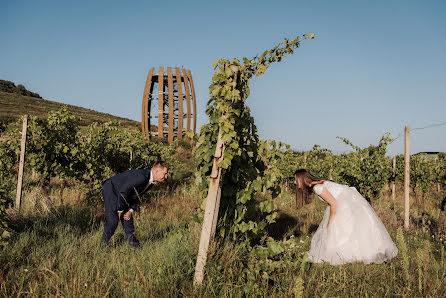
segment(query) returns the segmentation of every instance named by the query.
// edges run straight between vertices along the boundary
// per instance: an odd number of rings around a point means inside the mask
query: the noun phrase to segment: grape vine
[[[252,59],[243,58],[241,62],[236,58],[231,61],[226,59],[219,59],[212,64],[215,71],[209,88],[210,98],[207,104],[206,114],[209,118],[209,124],[202,126],[196,154],[198,165],[197,180],[204,199],[208,186],[208,178],[211,172],[217,137],[221,133],[225,148],[223,159],[218,166],[224,170],[220,211],[219,218],[220,235],[230,233],[235,238],[240,235],[246,239],[257,239],[268,223],[273,223],[277,215],[273,212],[274,206],[272,201],[257,202],[254,198],[256,193],[269,192],[273,198],[279,193],[280,189],[277,184],[280,179],[280,173],[268,169],[267,165],[272,163],[267,161],[275,156],[264,154],[268,145],[260,142],[255,124],[246,101],[250,93],[249,85],[251,77],[263,75],[267,69],[272,63],[281,61],[284,55],[293,53],[300,44],[300,36],[292,40],[285,39],[272,49],[266,51],[261,55]],[[314,34],[305,34],[303,38],[314,39]]]

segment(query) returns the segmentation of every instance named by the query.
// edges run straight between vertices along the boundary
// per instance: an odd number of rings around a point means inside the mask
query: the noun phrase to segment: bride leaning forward
[[[295,171],[296,195],[297,204],[299,208],[310,201],[312,191],[329,205],[326,210],[323,218],[311,241],[311,247],[308,255],[310,262],[316,263],[327,262],[333,265],[356,262],[362,262],[366,264],[387,262],[397,255],[398,251],[384,225],[365,198],[354,188],[336,183],[330,180],[313,176],[306,168]]]

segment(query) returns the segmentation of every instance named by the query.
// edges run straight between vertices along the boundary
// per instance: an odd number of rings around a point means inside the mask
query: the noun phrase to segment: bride
[[[298,207],[302,207],[303,202],[308,202],[312,191],[329,204],[325,212],[323,219],[313,237],[308,255],[310,262],[316,263],[327,262],[333,265],[356,262],[371,263],[382,263],[388,261],[397,255],[398,250],[389,235],[385,227],[370,205],[355,188],[342,185],[326,179],[315,177],[306,169],[300,169],[295,172],[296,196]]]

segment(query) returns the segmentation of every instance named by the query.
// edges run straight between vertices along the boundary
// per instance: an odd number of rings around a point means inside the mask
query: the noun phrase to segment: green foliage
[[[260,153],[268,169],[268,171],[282,182],[290,182],[294,181],[293,175],[295,171],[300,165],[302,161],[301,154],[290,149],[290,145],[281,142],[269,141],[262,141],[261,151]]]
[[[208,189],[208,178],[212,169],[217,138],[220,133],[225,146],[223,159],[218,166],[224,170],[220,211],[220,235],[225,235],[229,232],[235,238],[239,236],[252,241],[260,238],[264,229],[267,224],[274,222],[274,215],[270,214],[274,208],[263,204],[261,208],[258,201],[253,198],[258,194],[269,192],[274,197],[278,192],[277,182],[282,179],[268,167],[265,158],[274,160],[275,156],[261,155],[266,145],[260,142],[255,124],[249,108],[245,103],[250,93],[249,84],[251,77],[263,75],[272,62],[280,62],[285,54],[292,54],[300,43],[300,37],[293,40],[285,39],[275,47],[252,59],[243,58],[243,63],[236,58],[231,61],[224,59],[217,60],[212,65],[215,70],[209,90],[210,96],[207,106],[206,113],[209,118],[209,124],[202,125],[196,151],[197,167],[197,182],[204,198]],[[305,35],[304,38],[314,38],[314,35]]]
[[[380,140],[377,146],[371,145],[363,149],[352,144],[348,139],[342,138],[341,139],[344,143],[351,146],[356,152],[351,153],[344,159],[342,161],[346,162],[342,172],[339,173],[341,180],[347,182],[348,185],[356,187],[357,189],[363,196],[369,200],[378,196],[392,175],[391,164],[389,159],[385,156],[387,146],[391,140],[389,134],[385,134]]]
[[[8,227],[6,219],[6,210],[8,203],[9,203],[7,198],[4,194],[4,193],[3,189],[0,189],[0,248],[7,245],[7,240],[8,240],[10,236],[10,232],[8,231]]]
[[[31,117],[28,131],[29,135],[27,143],[27,163],[47,181],[52,177],[71,177],[93,185],[93,189],[99,189],[104,180],[117,173],[131,169],[148,168],[155,162],[162,159],[168,162],[172,160],[173,148],[159,142],[153,142],[147,143],[141,133],[120,129],[120,123],[116,121],[99,124],[95,123],[80,130],[79,121],[64,108],[56,112],[50,112],[47,119]]]
[[[0,142],[0,188],[4,190],[4,186],[10,178],[12,169],[19,159],[20,149],[20,145],[19,141],[20,133],[17,129],[13,129],[0,136],[4,139]]]
[[[174,148],[160,142],[153,142],[147,143],[141,133],[120,129],[120,123],[116,121],[99,124],[95,123],[86,128],[80,128],[78,119],[71,114],[66,107],[54,112],[49,112],[47,119],[43,119],[31,116],[28,123],[25,165],[30,167],[39,174],[47,183],[52,177],[69,178],[74,178],[93,185],[94,189],[99,189],[103,181],[114,174],[130,169],[149,168],[155,162],[162,159],[170,163],[174,169],[183,167],[180,162],[172,158]],[[14,129],[1,144],[0,159],[1,178],[0,183],[6,181],[5,177],[18,161],[20,133]]]
[[[356,151],[339,155],[332,154],[330,150],[322,148],[316,144],[311,151],[302,153],[290,150],[288,145],[279,143],[279,150],[275,150],[277,161],[274,167],[278,170],[277,175],[290,182],[294,181],[293,172],[300,168],[306,168],[312,173],[317,176],[326,178],[355,187],[359,192],[369,199],[378,197],[386,183],[389,181],[392,175],[391,160],[385,156],[386,152],[386,148],[391,139],[390,139],[387,134],[382,137],[377,145],[371,145],[365,148],[361,148],[352,144],[347,138],[340,138],[344,143],[352,147]]]
[[[77,157],[73,152],[77,148],[76,137],[77,131],[79,130],[78,121],[74,116],[70,114],[65,107],[60,110],[55,112],[49,112],[48,119],[41,119],[31,115],[28,123],[27,156],[27,160],[30,166],[42,175],[48,182],[51,177],[71,177],[75,176],[75,170],[73,167]]]
[[[446,188],[446,162],[445,153],[441,152],[436,158],[431,158],[423,153],[410,156],[410,185],[414,188],[418,186],[425,192],[428,191],[432,184],[437,183]],[[396,155],[396,161],[395,180],[402,182],[404,181],[404,155]]]
[[[147,143],[141,133],[128,131],[119,129],[119,123],[115,122],[109,122],[102,124],[93,124],[88,127],[86,131],[78,134],[78,146],[72,150],[72,154],[76,157],[76,163],[75,167],[81,175],[79,179],[92,183],[95,189],[99,189],[104,181],[114,174],[131,169],[148,168],[158,160],[164,160],[170,163],[173,150],[172,148],[159,142],[153,142]]]
[[[112,137],[112,133],[117,131],[111,122],[100,124],[95,123],[89,126],[85,132],[78,134],[78,147],[73,149],[71,153],[76,156],[76,168],[80,174],[78,178],[92,183],[95,189],[99,189],[104,181],[115,173],[127,170],[129,165],[129,158],[124,151],[119,150],[121,145],[116,139]]]
[[[265,242],[265,245],[258,245],[252,248],[248,246],[247,260],[247,266],[243,269],[242,274],[239,278],[244,281],[243,291],[246,296],[262,296],[264,293],[264,289],[258,287],[258,284],[265,284],[274,283],[277,275],[282,274],[287,271],[292,271],[296,277],[302,278],[309,268],[308,258],[306,254],[302,255],[297,247],[295,238],[291,238],[287,240],[277,241],[269,237]],[[303,284],[302,282],[299,289],[292,289],[296,292],[303,292]]]
[[[410,181],[413,186],[419,186],[422,188],[423,192],[427,192],[433,182],[433,178],[435,174],[434,170],[435,164],[434,160],[428,158],[426,154],[422,154],[416,155],[411,156],[410,161]]]
[[[18,162],[20,152],[19,138],[17,137],[19,133],[17,129],[6,130],[1,136],[2,140],[0,143],[0,247],[5,246],[10,235],[8,230],[8,226],[6,220],[6,210],[13,202],[11,193],[16,185],[14,182],[16,178],[14,175],[15,174],[14,167]]]
[[[11,119],[0,119],[0,134],[6,131],[7,128],[10,121],[11,122],[15,120]]]
[[[430,178],[433,178],[433,183],[438,183],[439,185],[443,185],[443,187],[446,187],[446,153],[444,152],[439,152],[436,159],[431,160],[433,163],[433,177]]]

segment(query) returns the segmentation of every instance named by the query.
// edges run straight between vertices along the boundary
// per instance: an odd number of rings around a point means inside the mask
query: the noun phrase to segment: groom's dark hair
[[[162,166],[160,167],[165,168],[169,169],[169,165],[165,162],[160,160],[156,162],[155,162],[152,167],[154,168],[157,167]]]

